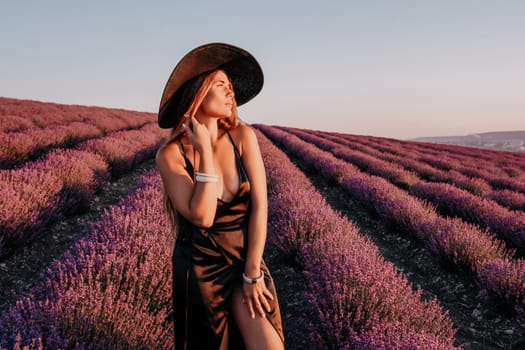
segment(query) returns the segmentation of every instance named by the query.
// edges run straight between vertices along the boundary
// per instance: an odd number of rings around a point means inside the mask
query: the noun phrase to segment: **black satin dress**
[[[173,306],[176,349],[219,349],[224,332],[227,326],[229,335],[229,349],[245,349],[240,332],[236,324],[230,305],[234,287],[242,284],[242,275],[245,263],[248,234],[248,221],[250,213],[250,185],[238,150],[230,134],[226,132],[233,146],[240,186],[230,203],[217,198],[217,209],[213,225],[208,228],[200,228],[181,216],[177,239],[172,259],[173,267]],[[261,267],[266,285],[274,297],[274,301],[270,300],[271,312],[266,312],[267,318],[284,342],[280,311],[274,283],[266,264],[262,259]],[[193,166],[184,154],[188,174],[193,178]],[[182,141],[180,144],[184,152]]]

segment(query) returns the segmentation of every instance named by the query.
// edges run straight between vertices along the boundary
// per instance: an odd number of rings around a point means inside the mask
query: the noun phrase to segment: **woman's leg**
[[[221,343],[220,348],[219,350],[228,350],[228,341],[229,337],[228,332],[228,326],[226,326],[224,331]]]
[[[238,326],[247,349],[250,350],[277,350],[284,349],[280,336],[268,320],[262,317],[257,312],[254,319],[251,318],[247,305],[243,303],[241,286],[236,286],[234,290],[232,301],[234,317]]]

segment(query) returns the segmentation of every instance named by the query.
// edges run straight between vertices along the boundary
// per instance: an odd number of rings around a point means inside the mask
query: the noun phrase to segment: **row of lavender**
[[[399,348],[422,349],[452,349],[454,331],[452,323],[435,300],[427,302],[421,300],[421,291],[414,292],[405,277],[397,272],[394,266],[383,259],[375,245],[359,234],[359,229],[338,213],[334,212],[301,171],[292,164],[285,154],[258,132],[259,141],[268,177],[269,199],[269,242],[302,267],[306,282],[304,298],[315,311],[314,318],[304,315],[297,327],[310,334],[310,340],[315,348],[354,349],[390,349]]]
[[[0,117],[2,121],[0,125],[0,131],[5,133],[25,131],[25,130],[49,128],[58,125],[65,125],[75,122],[88,123],[93,125],[105,132],[115,131],[127,128],[137,128],[148,122],[155,122],[155,114],[151,113],[112,108],[108,108],[93,106],[69,105],[29,100],[22,100],[10,98],[0,97]]]
[[[3,130],[20,130],[9,132],[0,131],[0,168],[12,168],[19,165],[23,162],[36,158],[50,149],[58,147],[69,148],[74,146],[84,140],[103,136],[111,132],[122,130],[138,128],[154,121],[153,114],[109,109],[102,109],[98,107],[78,107],[62,106],[66,112],[59,115],[52,114],[54,108],[50,108],[47,104],[39,103],[40,109],[30,111],[32,115],[15,116],[11,115],[0,115]],[[16,128],[17,121],[21,124],[24,120],[26,128]],[[31,120],[38,120],[37,126],[30,127]],[[18,108],[20,109],[28,107],[27,102]]]
[[[434,204],[439,212],[445,215],[459,217],[468,222],[476,224],[495,233],[512,247],[517,248],[521,254],[525,255],[525,213],[521,211],[512,211],[489,199],[478,196],[450,184],[439,182],[432,183],[420,179],[415,173],[404,168],[400,165],[380,159],[356,149],[348,145],[344,145],[299,129],[281,128],[320,148],[331,153],[337,157],[355,165],[363,171],[384,178],[399,187],[407,190],[410,194]]]
[[[494,159],[492,157],[484,160],[482,154],[486,151],[478,150],[476,156],[463,156],[446,151],[441,150],[442,145],[432,145],[388,139],[378,139],[373,137],[365,136],[348,135],[322,132],[322,137],[330,134],[346,140],[370,146],[386,154],[391,154],[422,162],[430,165],[435,168],[447,171],[454,171],[468,177],[474,177],[485,182],[495,189],[505,189],[525,193],[525,166],[519,164],[525,164],[525,155],[499,151],[499,157]],[[515,161],[505,160],[510,154],[521,159]]]
[[[39,283],[26,296],[22,296],[0,319],[0,349],[155,349],[173,349],[173,323],[169,315],[171,308],[171,246],[173,242],[163,210],[160,178],[155,170],[141,176],[134,192],[121,200],[118,204],[107,209],[99,220],[90,224],[90,234],[75,244],[74,249],[52,264],[40,277]]]
[[[518,313],[525,317],[525,289],[523,285],[525,278],[525,261],[521,259],[512,259],[512,252],[504,248],[504,244],[490,233],[456,218],[446,218],[437,214],[434,208],[427,203],[411,195],[382,178],[364,173],[350,163],[343,161],[287,132],[271,126],[259,125],[259,129],[288,152],[299,158],[309,167],[317,170],[327,178],[336,182],[351,195],[377,213],[379,218],[422,240],[429,250],[440,257],[442,261],[459,270],[471,273],[479,283],[480,287],[492,292],[504,302],[514,306]]]
[[[460,166],[463,164],[469,164],[473,169],[477,163],[481,168],[485,168],[492,174],[511,177],[522,177],[525,173],[525,154],[515,152],[501,151],[455,146],[449,150],[446,145],[432,144],[428,143],[416,142],[411,146],[411,141],[402,141],[397,143],[398,147],[406,149],[415,149],[423,154],[433,156],[429,159],[442,159],[442,162],[437,161],[435,165],[443,165],[446,170],[448,161],[455,166]],[[374,137],[373,142],[378,143],[379,139]],[[395,143],[392,139],[390,142]]]
[[[514,176],[516,171],[522,174],[525,169],[525,154],[518,152],[511,152],[495,150],[474,148],[470,147],[430,143],[426,142],[407,141],[381,137],[356,135],[337,133],[330,134],[346,137],[353,139],[357,138],[371,144],[374,143],[381,145],[391,146],[395,150],[415,150],[420,151],[424,154],[436,155],[444,159],[443,166],[450,162],[459,161],[459,163],[466,163],[478,161],[482,165],[495,165],[509,175]]]
[[[510,184],[508,178],[493,174],[500,169],[494,164],[484,170],[476,166],[473,161],[464,162],[460,164],[449,164],[447,168],[442,165],[436,166],[436,162],[442,163],[444,159],[422,155],[421,152],[407,150],[403,151],[390,149],[384,144],[380,145],[375,142],[369,142],[367,137],[349,135],[345,136],[335,136],[325,132],[311,131],[315,135],[320,136],[383,160],[398,164],[407,170],[415,172],[420,178],[433,182],[442,182],[452,184],[473,194],[492,200],[509,209],[525,211],[525,194],[508,188],[519,188],[523,186],[516,187],[517,180],[523,182],[523,176],[515,179]],[[483,173],[483,178],[478,176]],[[511,174],[518,176],[515,172]],[[490,185],[490,181],[494,186]]]
[[[57,149],[50,152],[43,158],[26,164],[18,169],[0,170],[0,191],[3,197],[0,203],[0,256],[5,255],[8,251],[42,233],[49,224],[58,220],[65,215],[71,214],[87,207],[99,187],[112,176],[117,177],[128,171],[136,164],[152,156],[165,137],[165,132],[153,124],[148,124],[137,130],[119,131],[98,139],[88,140],[69,150]]]

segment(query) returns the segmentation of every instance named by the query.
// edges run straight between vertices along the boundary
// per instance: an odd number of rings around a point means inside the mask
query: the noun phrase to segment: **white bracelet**
[[[244,282],[250,284],[254,284],[258,282],[263,280],[264,276],[263,272],[261,271],[260,275],[258,277],[254,278],[250,278],[245,275],[244,272],[242,273],[243,279]]]
[[[217,178],[218,178],[218,175],[211,174],[199,172],[196,172],[196,175],[200,175],[202,177]]]
[[[202,177],[204,176],[197,175],[196,177],[196,181],[199,182],[218,182],[218,178]]]
[[[219,178],[217,175],[209,174],[206,173],[196,172],[196,181],[201,182],[218,182],[218,178]]]

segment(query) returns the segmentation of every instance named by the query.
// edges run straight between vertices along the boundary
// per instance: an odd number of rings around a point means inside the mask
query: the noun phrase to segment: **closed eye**
[[[223,81],[218,81],[217,86],[221,86],[225,85],[225,82]],[[230,84],[228,84],[229,89],[233,90],[233,86]]]

